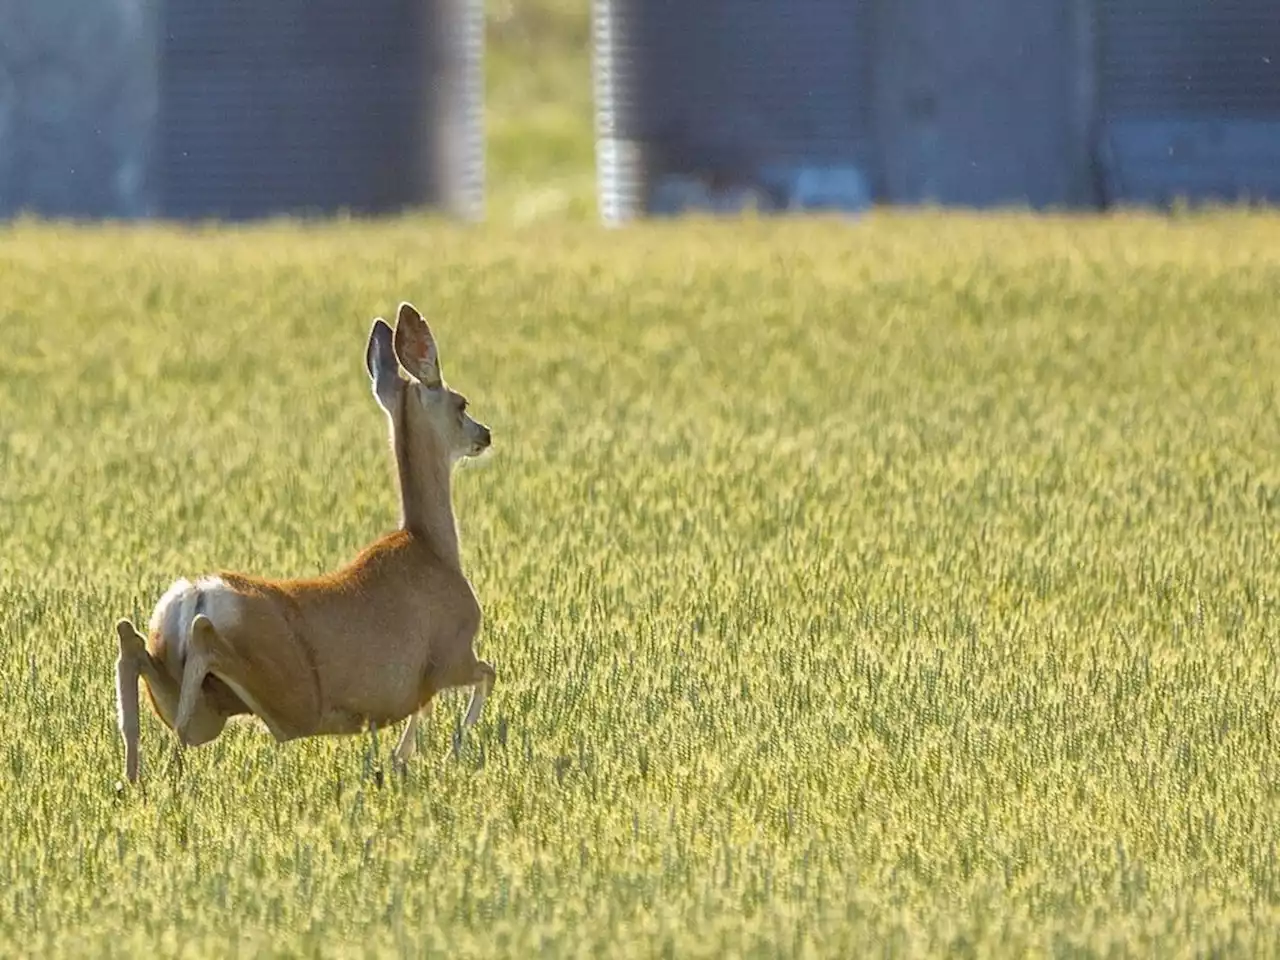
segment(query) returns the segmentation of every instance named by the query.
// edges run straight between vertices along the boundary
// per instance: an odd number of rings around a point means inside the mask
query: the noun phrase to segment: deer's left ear
[[[370,332],[366,353],[366,367],[371,379],[373,392],[381,406],[389,413],[395,409],[396,394],[403,382],[400,376],[393,341],[393,334],[389,325],[380,316],[374,322]]]
[[[394,340],[395,352],[401,365],[412,375],[429,388],[440,388],[442,381],[437,345],[427,322],[412,304],[403,301],[399,308]]]

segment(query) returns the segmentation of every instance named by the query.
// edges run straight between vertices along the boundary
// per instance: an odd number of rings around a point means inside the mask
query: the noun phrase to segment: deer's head
[[[444,455],[451,464],[462,458],[478,456],[491,445],[490,429],[468,415],[466,398],[446,385],[442,377],[437,345],[427,322],[412,304],[405,302],[400,304],[395,331],[380,317],[373,322],[366,351],[366,363],[375,397],[392,422],[393,429],[406,433],[402,439],[415,449],[433,449]]]

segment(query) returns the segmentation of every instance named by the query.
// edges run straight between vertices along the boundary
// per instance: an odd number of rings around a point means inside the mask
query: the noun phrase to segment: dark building
[[[73,217],[253,218],[283,214],[382,213],[414,206],[438,207],[459,216],[480,216],[483,194],[482,95],[483,6],[480,0],[220,0],[12,0],[0,4],[0,217],[21,213]]]
[[[1280,177],[1280,55],[1280,19],[1271,0],[620,0],[596,0],[598,135],[601,204],[606,220],[697,207],[738,207],[747,197],[767,209],[831,207],[856,210],[870,202],[977,206],[1088,207],[1113,203],[1276,197]]]
[[[9,0],[0,3],[0,217],[29,213],[43,216],[85,218],[145,216],[152,210],[154,198],[150,176],[150,139],[155,109],[155,76],[153,24],[144,0]]]
[[[1178,199],[1280,201],[1280,6],[1273,0],[1097,0],[1097,102],[1103,202],[1164,205]]]
[[[161,215],[237,219],[281,214],[388,213],[412,206],[434,204],[460,215],[475,215],[479,204],[482,8],[470,0],[223,0],[165,0],[161,23],[156,171]]]

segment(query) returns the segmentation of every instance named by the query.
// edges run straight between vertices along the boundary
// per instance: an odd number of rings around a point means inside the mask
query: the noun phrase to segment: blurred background
[[[215,219],[433,211],[458,219],[629,218],[694,210],[861,210],[874,203],[1084,209],[1191,202],[1264,203],[1280,197],[1280,20],[1273,0],[495,0],[271,0],[0,0],[0,216]]]

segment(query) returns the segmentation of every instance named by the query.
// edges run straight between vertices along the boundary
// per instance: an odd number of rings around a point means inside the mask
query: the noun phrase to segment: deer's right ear
[[[393,411],[397,389],[402,385],[395,353],[392,328],[380,317],[374,321],[369,337],[366,353],[366,365],[372,384],[373,393],[382,407],[389,413]]]

